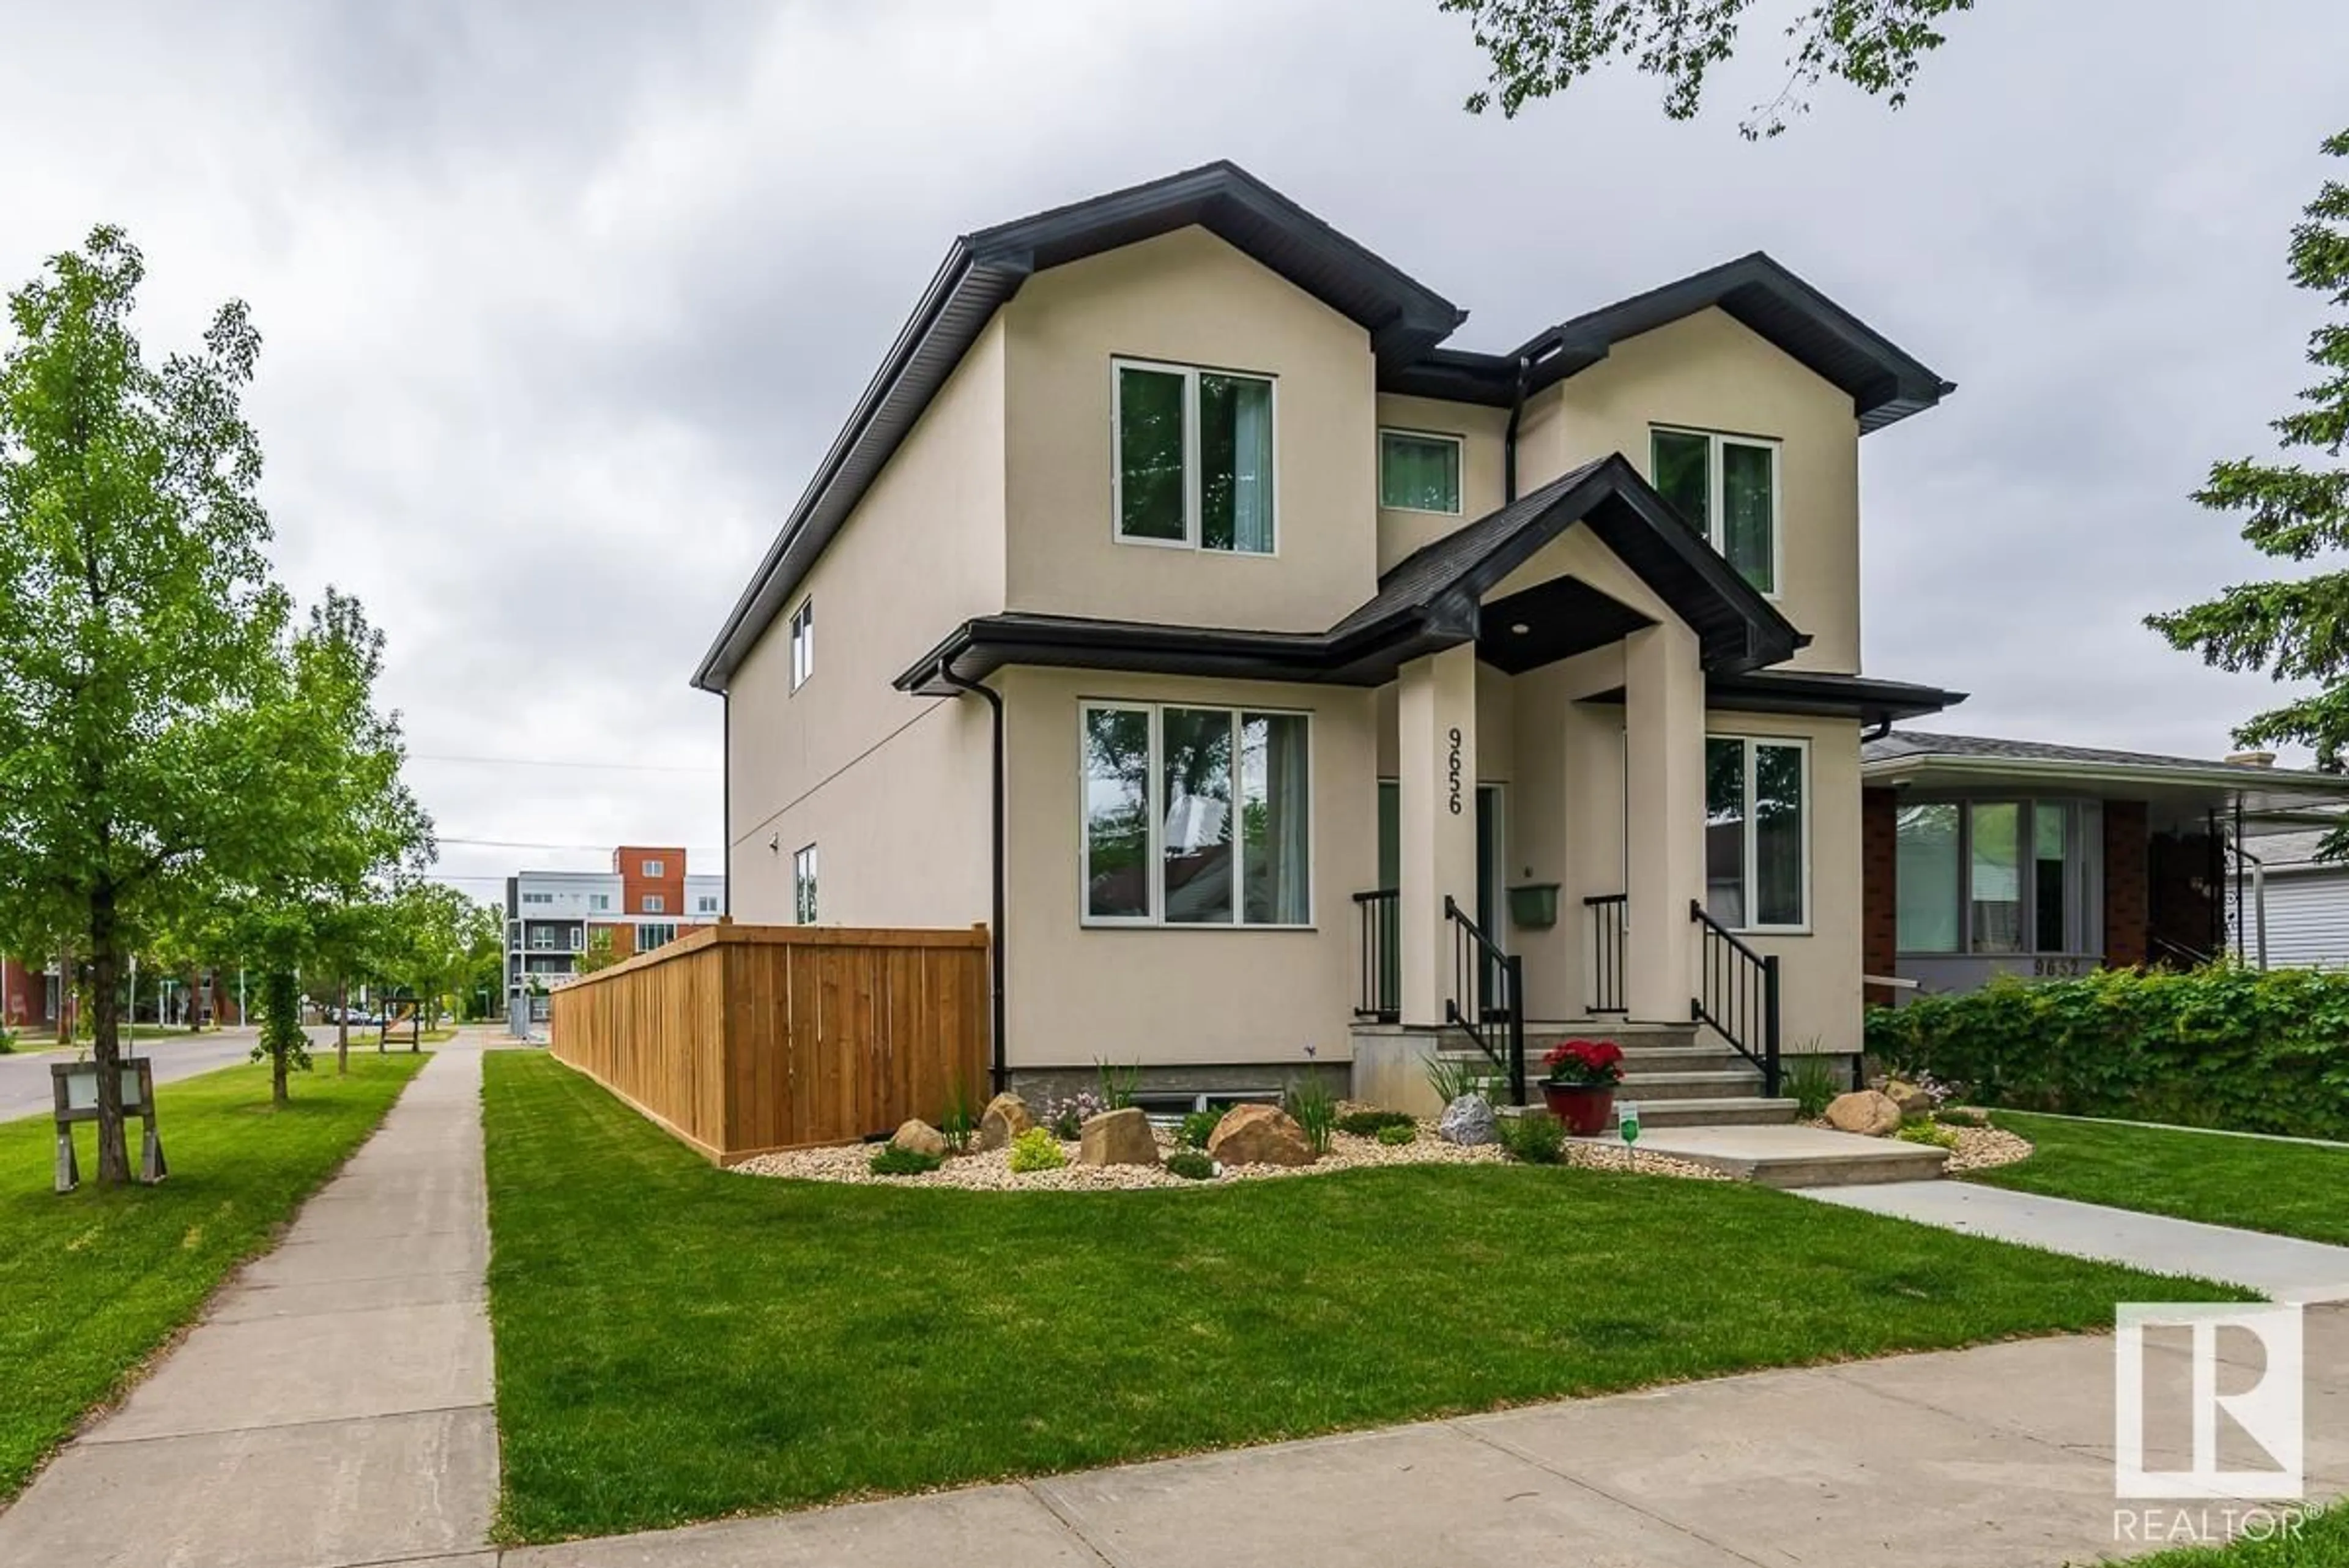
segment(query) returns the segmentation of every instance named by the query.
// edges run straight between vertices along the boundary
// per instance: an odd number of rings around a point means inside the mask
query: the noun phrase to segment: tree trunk
[[[119,1186],[131,1180],[121,1095],[119,1013],[115,987],[122,954],[112,888],[102,888],[93,893],[89,909],[92,957],[89,983],[95,1006],[93,1056],[98,1071],[98,1180],[101,1185]]]
[[[336,1048],[337,1075],[347,1075],[349,1040],[347,1018],[349,988],[347,979],[338,980],[337,997],[337,1034]]]
[[[73,1002],[74,993],[72,960],[69,949],[60,948],[57,953],[57,968],[58,973],[56,1030],[57,1044],[62,1047],[72,1044],[75,1026]]]
[[[186,976],[186,986],[188,1000],[185,1020],[188,1033],[201,1033],[205,1000],[208,993],[200,987],[200,971],[191,970]]]

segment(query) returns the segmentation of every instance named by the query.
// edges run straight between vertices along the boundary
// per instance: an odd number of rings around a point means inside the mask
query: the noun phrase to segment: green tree
[[[130,1179],[119,1097],[120,985],[126,953],[252,845],[261,758],[241,738],[274,671],[287,599],[269,580],[262,552],[270,529],[256,492],[262,463],[258,441],[239,410],[261,346],[242,303],[217,311],[198,348],[150,366],[130,322],[144,264],[119,230],[103,226],[7,298],[12,339],[0,358],[0,930],[69,932],[91,1011],[98,1089],[98,1181]]]
[[[618,953],[612,927],[591,927],[587,932],[585,949],[574,959],[574,972],[584,975],[598,972],[620,962],[629,956]]]
[[[2349,438],[2349,184],[2328,178],[2290,235],[2289,269],[2292,283],[2324,298],[2335,317],[2311,334],[2306,358],[2319,371],[2316,381],[2299,394],[2300,408],[2271,422],[2282,446],[2323,454],[2332,463],[2269,462],[2249,457],[2218,462],[2192,499],[2213,511],[2245,515],[2241,535],[2263,555],[2301,564],[2329,558],[2325,570],[2230,587],[2213,599],[2174,612],[2149,616],[2147,624],[2179,649],[2199,651],[2206,663],[2235,671],[2262,670],[2278,681],[2316,681],[2316,692],[2258,712],[2234,732],[2238,743],[2248,746],[2296,742],[2313,749],[2320,768],[2338,773],[2349,763],[2349,576],[2337,554],[2349,548],[2349,469],[2339,464]],[[2322,143],[2323,154],[2349,159],[2349,130]],[[2327,846],[2349,848],[2349,830],[2336,830]]]
[[[1664,80],[1666,115],[1684,120],[1698,112],[1710,68],[1732,57],[1754,0],[1439,0],[1441,10],[1469,16],[1474,39],[1490,62],[1489,86],[1468,98],[1467,109],[1477,114],[1495,105],[1511,119],[1527,103],[1560,93],[1614,59],[1630,59],[1640,72]],[[1739,129],[1750,140],[1782,133],[1790,116],[1806,111],[1811,93],[1824,78],[1837,78],[1900,108],[1923,58],[1946,40],[1939,26],[1950,15],[1971,10],[1973,0],[1814,0],[1788,27],[1787,80],[1773,101],[1758,106]]]
[[[267,975],[293,977],[328,969],[346,975],[358,956],[378,944],[398,952],[394,920],[369,909],[396,899],[404,878],[421,869],[433,856],[429,821],[399,778],[405,749],[398,717],[377,710],[373,689],[381,673],[383,640],[354,597],[329,587],[302,632],[291,639],[239,742],[254,754],[262,789],[251,810],[260,827],[229,903],[235,909],[240,947]],[[263,1033],[254,1054],[271,1063],[274,1103],[285,1103],[290,1072],[308,1069],[306,1041],[298,1048],[290,1034]],[[347,1054],[347,1033],[338,1043],[338,1067]]]

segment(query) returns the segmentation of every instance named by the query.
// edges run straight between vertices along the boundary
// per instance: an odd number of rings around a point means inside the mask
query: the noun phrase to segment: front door
[[[1500,784],[1481,783],[1475,790],[1476,834],[1476,882],[1473,914],[1479,927],[1498,944],[1502,927],[1505,839]],[[1395,780],[1380,780],[1378,789],[1378,888],[1388,889],[1398,888],[1400,873],[1400,824],[1399,786]],[[1384,966],[1394,972],[1382,976],[1384,995],[1398,995],[1400,956],[1394,942],[1384,943]],[[1484,993],[1489,996],[1498,994],[1499,978],[1496,971],[1484,976]]]

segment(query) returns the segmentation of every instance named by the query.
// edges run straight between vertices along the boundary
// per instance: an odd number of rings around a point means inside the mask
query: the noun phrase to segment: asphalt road
[[[137,1042],[133,1049],[153,1059],[155,1080],[160,1085],[248,1060],[254,1044],[255,1030],[247,1028]],[[0,1121],[49,1111],[54,1105],[50,1064],[72,1058],[72,1054],[44,1050],[0,1056]],[[334,1031],[330,1028],[310,1029],[315,1052],[321,1042],[331,1053]]]

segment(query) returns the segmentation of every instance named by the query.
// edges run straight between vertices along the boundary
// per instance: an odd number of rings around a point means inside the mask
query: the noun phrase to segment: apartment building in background
[[[518,1035],[548,1020],[548,990],[576,974],[581,955],[607,941],[619,959],[649,951],[698,927],[714,924],[726,909],[724,877],[689,874],[683,846],[625,846],[614,849],[609,872],[523,871],[507,879],[509,1023]]]

